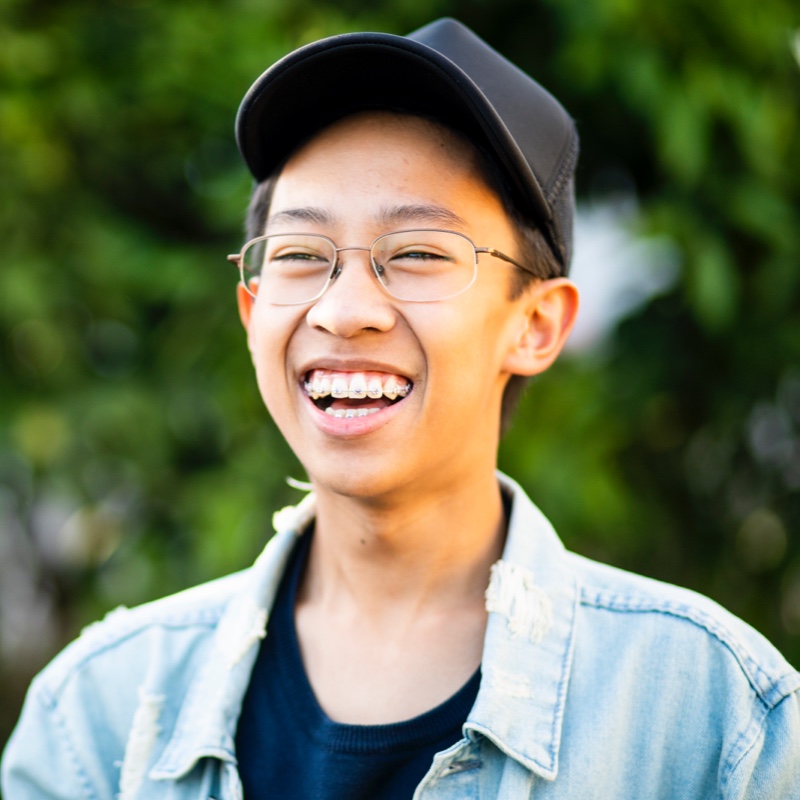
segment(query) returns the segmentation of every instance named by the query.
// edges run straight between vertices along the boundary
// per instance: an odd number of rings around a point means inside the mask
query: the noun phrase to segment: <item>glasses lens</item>
[[[324,237],[314,235],[278,234],[251,241],[243,253],[243,268],[245,285],[250,275],[259,275],[258,293],[266,298],[268,302],[280,305],[301,304],[315,299],[325,289],[335,257],[334,245]]]
[[[474,248],[470,240],[458,233],[433,230],[412,230],[391,233],[378,238],[372,247],[372,256],[379,279],[390,294],[399,299],[414,301],[431,301],[445,299],[463,291],[473,283],[476,272],[476,258]]]

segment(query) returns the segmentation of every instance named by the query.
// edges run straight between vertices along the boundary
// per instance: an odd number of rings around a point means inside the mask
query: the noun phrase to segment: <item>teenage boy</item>
[[[514,482],[494,472],[501,422],[525,378],[543,372],[559,354],[577,312],[577,289],[564,277],[569,266],[577,137],[570,118],[554,98],[457,22],[443,19],[405,38],[367,33],[334,37],[293,52],[259,78],[241,105],[237,125],[240,149],[257,182],[249,218],[249,243],[232,260],[240,267],[239,308],[264,403],[308,473],[314,491],[295,508],[276,515],[277,532],[252,570],[138,609],[116,613],[83,636],[36,679],[3,765],[6,798],[370,798],[676,798],[800,798],[800,676],[759,635],[706,599],[586,560],[565,551],[548,523]]]

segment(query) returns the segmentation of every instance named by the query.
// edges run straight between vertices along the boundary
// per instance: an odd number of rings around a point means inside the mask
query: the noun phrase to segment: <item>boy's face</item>
[[[298,306],[274,306],[263,296],[253,300],[240,288],[240,305],[261,393],[266,406],[317,488],[360,497],[402,497],[407,492],[438,492],[493,468],[496,457],[501,399],[513,362],[510,358],[525,326],[524,299],[508,300],[513,267],[498,259],[481,254],[475,284],[464,293],[446,300],[424,303],[396,300],[384,291],[370,269],[368,252],[353,249],[339,254],[344,271],[317,302]],[[381,113],[353,115],[323,131],[291,158],[276,182],[266,233],[321,233],[340,246],[368,246],[377,236],[397,229],[442,228],[464,233],[478,246],[489,246],[518,258],[514,231],[496,196],[479,177],[468,145],[449,132],[419,118]],[[362,373],[367,387],[408,386],[406,397],[392,401],[384,397],[352,403],[371,410],[364,416],[344,417],[324,412],[331,399],[313,401],[306,388],[307,383],[343,381],[348,388],[357,373]],[[351,403],[340,399],[335,405],[341,410]]]

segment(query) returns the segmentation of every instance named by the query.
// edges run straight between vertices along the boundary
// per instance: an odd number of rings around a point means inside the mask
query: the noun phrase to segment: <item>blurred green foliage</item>
[[[234,304],[235,273],[224,257],[237,247],[250,183],[233,143],[232,126],[239,100],[254,78],[278,57],[309,40],[350,30],[408,31],[440,15],[456,15],[553,91],[575,115],[583,139],[578,191],[584,202],[613,200],[621,175],[635,186],[641,213],[637,234],[670,236],[681,256],[681,282],[620,324],[605,346],[567,357],[532,387],[501,453],[501,465],[527,487],[574,550],[706,592],[765,632],[797,666],[800,662],[800,87],[800,10],[792,0],[675,0],[667,5],[621,0],[387,0],[378,8],[361,0],[171,0],[74,0],[70,3],[0,0],[0,332],[0,672],[6,688],[0,700],[0,744],[11,729],[29,676],[83,625],[119,603],[137,603],[248,564],[269,536],[271,512],[300,497],[283,479],[302,472],[261,406]]]

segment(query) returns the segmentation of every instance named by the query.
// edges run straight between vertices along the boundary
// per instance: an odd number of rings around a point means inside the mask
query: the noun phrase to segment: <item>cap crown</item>
[[[521,211],[540,226],[565,272],[571,259],[574,206],[574,173],[579,143],[574,123],[559,102],[541,86],[458,21],[448,18],[435,21],[404,37],[378,33],[355,33],[331,37],[302,47],[275,63],[251,87],[241,104],[237,118],[237,140],[242,156],[257,181],[270,176],[302,143],[335,120],[361,109],[396,109],[440,119],[483,147],[496,161],[505,175]]]

